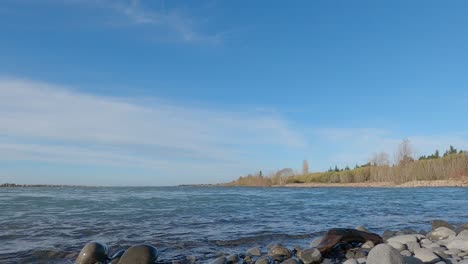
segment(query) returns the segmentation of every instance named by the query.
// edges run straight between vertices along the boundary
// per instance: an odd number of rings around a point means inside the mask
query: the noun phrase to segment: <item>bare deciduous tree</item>
[[[413,155],[413,149],[409,140],[410,139],[404,139],[400,144],[395,155],[395,161],[400,165],[405,165],[409,163],[414,160]]]
[[[388,166],[390,163],[389,159],[389,155],[385,152],[381,151],[383,152],[373,154],[370,160],[371,165],[376,166]]]
[[[309,165],[307,160],[303,160],[302,167],[302,174],[305,175],[309,174]]]

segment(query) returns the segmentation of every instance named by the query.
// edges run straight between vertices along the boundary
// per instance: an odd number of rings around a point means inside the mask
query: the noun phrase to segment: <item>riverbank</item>
[[[468,181],[448,180],[432,180],[430,181],[411,181],[403,183],[387,182],[370,182],[348,183],[293,183],[282,185],[276,185],[272,187],[289,187],[312,188],[330,188],[337,187],[360,188],[409,188],[432,187],[468,187]]]

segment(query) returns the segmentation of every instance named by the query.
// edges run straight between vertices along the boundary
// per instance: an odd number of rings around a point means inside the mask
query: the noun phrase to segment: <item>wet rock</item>
[[[239,260],[239,258],[237,254],[232,254],[226,257],[226,259],[228,264],[233,264],[238,262]]]
[[[311,249],[302,250],[297,252],[297,257],[305,264],[313,264],[320,263],[322,256],[319,250],[315,248],[311,248]]]
[[[291,256],[291,252],[286,248],[282,246],[277,246],[273,247],[269,250],[268,255],[276,258],[280,257],[284,259],[289,259]]]
[[[404,262],[403,258],[397,250],[390,246],[386,244],[379,244],[370,251],[366,262],[368,264],[404,264]]]
[[[80,252],[77,258],[75,263],[78,264],[93,264],[97,262],[103,262],[107,261],[108,256],[108,247],[104,244],[96,242],[91,242],[87,244],[86,244]]]
[[[259,258],[255,263],[256,264],[269,264],[270,262],[270,258],[266,256],[263,256]]]
[[[415,254],[414,257],[420,259],[422,262],[427,263],[434,263],[440,260],[440,258],[435,254],[434,254],[432,250],[426,248],[422,248],[420,249],[416,249],[414,253]]]
[[[321,236],[316,238],[310,243],[310,247],[312,248],[316,247],[322,242],[323,238],[323,236]]]
[[[375,245],[372,241],[368,241],[366,242],[360,247],[366,249],[370,249],[376,246]]]
[[[282,244],[273,242],[270,243],[265,247],[269,250],[274,247],[277,246],[282,246]]]
[[[455,230],[455,227],[450,224],[446,221],[442,220],[434,220],[431,222],[432,226],[432,230],[435,230],[440,227],[444,227],[448,228],[452,230]]]
[[[227,260],[226,257],[222,256],[223,257],[219,257],[214,260],[209,263],[211,264],[227,264]]]
[[[146,245],[145,244],[141,245],[138,245],[128,248],[120,258],[118,264],[152,264],[157,260],[158,256],[158,252],[156,248],[150,245]]]
[[[430,239],[434,241],[435,240],[439,240],[451,238],[455,238],[456,236],[456,232],[446,227],[440,227],[430,232],[427,236]]]
[[[301,264],[300,261],[295,258],[290,258],[282,262],[282,264]]]
[[[255,247],[251,248],[246,251],[246,255],[253,256],[261,256],[261,254],[262,254],[260,249],[258,247]]]

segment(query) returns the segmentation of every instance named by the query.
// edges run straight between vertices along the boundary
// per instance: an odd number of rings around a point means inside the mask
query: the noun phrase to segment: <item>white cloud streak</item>
[[[119,166],[134,166],[158,170],[167,173],[175,172],[177,167],[206,166],[217,166],[231,169],[236,166],[245,167],[250,158],[261,153],[263,147],[292,148],[302,147],[305,143],[301,137],[289,128],[285,121],[275,115],[253,112],[229,112],[217,109],[203,109],[191,106],[158,102],[151,105],[142,105],[117,98],[92,95],[49,84],[15,79],[1,79],[0,84],[0,160],[25,160]],[[254,154],[246,151],[250,148],[258,148]]]

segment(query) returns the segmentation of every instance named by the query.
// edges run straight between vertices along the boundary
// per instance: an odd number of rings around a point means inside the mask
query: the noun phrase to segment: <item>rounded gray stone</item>
[[[353,259],[349,259],[342,263],[345,264],[359,264],[359,262],[355,259],[351,258]]]
[[[265,256],[261,257],[254,263],[257,264],[269,264],[270,262],[270,261],[269,257]]]
[[[403,243],[396,241],[388,241],[388,243],[387,244],[391,246],[400,252],[406,249],[405,243],[404,245]],[[417,243],[416,241],[415,243]]]
[[[78,264],[93,264],[107,261],[108,256],[108,247],[104,244],[96,242],[91,242],[87,244],[86,244],[80,252],[77,258],[75,263]]]
[[[291,257],[291,252],[286,248],[282,246],[275,246],[270,249],[268,253],[269,256],[281,256],[286,259]]]
[[[431,250],[426,248],[422,248],[420,249],[416,249],[414,252],[414,257],[420,259],[422,262],[427,263],[434,263],[440,260],[440,258]]]
[[[399,252],[399,251],[390,246],[386,244],[379,244],[370,251],[367,260],[366,264],[405,264],[403,258]]]
[[[255,247],[251,248],[246,251],[246,255],[253,256],[261,256],[261,254],[262,254],[260,249],[258,247]]]
[[[142,244],[144,245],[138,245],[128,248],[120,258],[118,264],[152,264],[157,260],[158,256],[158,252],[156,248],[150,245]]]
[[[427,235],[429,239],[434,240],[438,240],[450,238],[455,238],[456,234],[455,231],[452,230],[446,227],[438,227],[438,228],[432,231]]]
[[[405,244],[412,241],[413,242],[418,242],[418,239],[424,238],[424,236],[419,234],[409,234],[405,235],[398,235],[387,239],[387,242],[395,241],[400,243]]]
[[[321,236],[316,238],[310,243],[310,247],[312,248],[316,247],[322,242],[323,238],[323,236]]]
[[[311,248],[311,249],[302,250],[297,252],[297,257],[305,264],[316,264],[321,262],[322,256],[319,250],[315,248]]]

